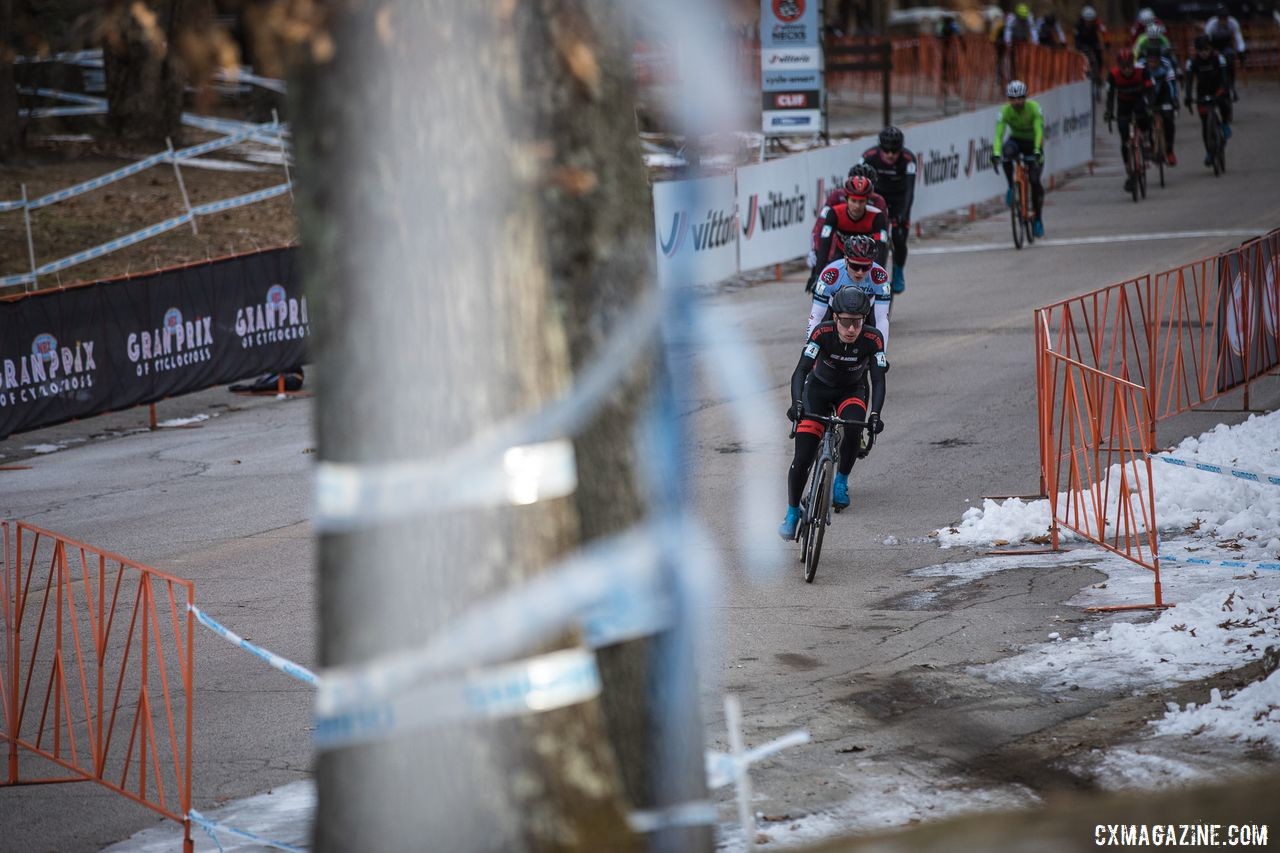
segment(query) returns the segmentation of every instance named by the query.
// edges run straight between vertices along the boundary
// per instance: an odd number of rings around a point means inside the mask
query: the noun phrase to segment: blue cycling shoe
[[[1011,186],[1006,192],[1005,201],[1006,207],[1012,207],[1012,201],[1013,191]]]
[[[834,508],[841,509],[847,508],[850,504],[848,488],[848,475],[837,472],[833,485],[833,496],[832,501]]]
[[[780,537],[788,541],[795,540],[801,516],[799,507],[788,506],[785,518],[778,530]]]
[[[899,266],[895,265],[892,273],[891,286],[891,292],[894,294],[902,294],[905,290],[905,271]]]
[[[1224,123],[1221,125],[1223,134],[1224,140],[1229,140],[1232,135],[1232,129],[1229,123]]]
[[[1036,238],[1042,238],[1044,235],[1044,228],[1041,219],[1038,218],[1033,221],[1033,236]]]
[[[1212,153],[1206,153],[1204,160],[1204,165],[1207,167],[1213,165],[1214,158]]]

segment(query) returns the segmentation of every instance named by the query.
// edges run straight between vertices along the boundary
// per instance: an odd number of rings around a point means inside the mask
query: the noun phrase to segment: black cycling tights
[[[797,506],[809,475],[809,471],[817,456],[824,428],[815,421],[802,421],[797,428],[794,457],[788,473],[788,502],[790,506]],[[846,475],[850,473],[860,447],[862,428],[845,428],[840,450],[839,472]],[[858,397],[847,397],[840,402],[839,406],[815,409],[810,407],[810,400],[806,399],[806,410],[819,412],[835,410],[838,416],[853,420],[864,420],[867,414],[865,401]],[[806,387],[806,398],[811,396]]]

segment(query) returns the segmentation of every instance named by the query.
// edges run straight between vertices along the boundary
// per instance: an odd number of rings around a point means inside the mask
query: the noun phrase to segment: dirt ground
[[[296,242],[297,232],[292,199],[288,194],[221,213],[196,218],[196,234],[188,225],[40,279],[40,289],[120,276]],[[178,177],[172,165],[160,164],[123,180],[31,212],[31,239],[37,266],[96,246],[186,212]],[[30,199],[95,178],[154,154],[155,150],[122,150],[104,141],[105,133],[97,118],[92,117],[45,128],[38,120],[28,132],[28,147],[22,163],[0,167],[0,200],[19,200],[24,185]],[[183,164],[180,175],[192,206],[219,200],[286,183],[286,169],[280,162],[257,162],[257,158],[279,160],[279,150],[255,143],[226,148],[201,159],[233,164],[237,171]],[[22,211],[0,212],[0,278],[29,272],[32,266]],[[213,134],[188,129],[181,145],[190,145],[216,138]],[[4,294],[22,293],[22,286],[0,290]]]

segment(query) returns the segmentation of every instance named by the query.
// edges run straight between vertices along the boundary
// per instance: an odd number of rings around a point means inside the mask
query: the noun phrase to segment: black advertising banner
[[[0,304],[0,439],[17,432],[154,401],[287,368],[305,362],[310,329],[308,307],[295,266],[296,250],[284,247],[136,277],[37,294]]]

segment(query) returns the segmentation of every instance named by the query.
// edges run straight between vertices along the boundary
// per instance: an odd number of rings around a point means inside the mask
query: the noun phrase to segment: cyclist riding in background
[[[994,131],[992,160],[994,165],[1000,165],[1003,158],[1003,167],[1007,182],[1006,205],[1012,205],[1013,169],[1017,158],[1032,158],[1027,164],[1032,193],[1034,212],[1033,233],[1035,237],[1043,237],[1042,211],[1044,192],[1041,177],[1043,166],[1044,117],[1038,102],[1027,99],[1027,86],[1022,81],[1014,80],[1008,86],[1006,92],[1009,101],[999,112]],[[1010,134],[1008,139],[1003,139],[1006,128]]]
[[[1148,8],[1143,8],[1138,11],[1136,21],[1129,27],[1130,37],[1130,43],[1134,42],[1145,33],[1148,27],[1154,23],[1159,24],[1163,27],[1163,22],[1157,17],[1152,9]]]
[[[1065,35],[1054,13],[1048,12],[1037,22],[1037,40],[1040,45],[1048,47],[1065,47],[1067,43]]]
[[[1204,32],[1209,38],[1213,46],[1227,61],[1230,89],[1233,100],[1238,100],[1235,85],[1235,71],[1237,63],[1243,62],[1246,52],[1246,48],[1239,23],[1234,17],[1229,15],[1226,5],[1219,3],[1215,10],[1215,15],[1206,22]]]
[[[879,133],[878,145],[864,151],[860,162],[875,169],[874,183],[890,206],[888,210],[893,248],[893,270],[891,286],[893,294],[905,291],[905,264],[908,252],[907,245],[917,172],[917,160],[913,152],[904,147],[904,134],[896,127],[888,126]]]
[[[822,322],[828,318],[829,306],[835,294],[848,287],[860,290],[868,295],[874,302],[875,315],[872,321],[883,337],[886,348],[889,331],[889,308],[891,303],[888,272],[874,260],[877,249],[874,239],[865,235],[853,235],[845,239],[843,248],[844,258],[828,265],[821,273],[814,289],[814,296],[806,331],[806,337]]]
[[[785,540],[795,539],[800,518],[800,498],[825,430],[823,423],[802,417],[806,413],[823,416],[833,413],[842,419],[868,421],[874,434],[881,432],[884,426],[879,414],[885,399],[885,375],[888,365],[880,332],[865,323],[873,305],[866,294],[854,288],[847,288],[836,294],[831,303],[832,320],[818,325],[810,334],[791,379],[791,404],[786,415],[796,424],[794,456],[788,474],[788,506],[778,534]],[[849,507],[848,478],[861,446],[862,428],[846,428],[841,446],[838,471],[834,480],[832,502],[838,508]],[[869,375],[871,388],[869,411],[865,378]]]
[[[1186,63],[1186,87],[1185,102],[1188,110],[1193,110],[1192,104],[1197,101],[1203,103],[1216,100],[1221,117],[1223,136],[1227,140],[1231,137],[1232,103],[1229,94],[1229,78],[1227,61],[1214,49],[1208,36],[1202,34],[1197,36],[1194,43],[1195,53]],[[1213,154],[1206,139],[1206,149],[1205,166],[1213,165]],[[1202,131],[1206,130],[1208,115],[1207,110],[1201,113]]]
[[[1029,43],[1038,44],[1039,35],[1037,27],[1031,17],[1029,6],[1025,3],[1018,3],[1015,7],[1013,12],[1007,13],[1003,34],[1004,41],[1007,46],[1016,44]]]
[[[1164,53],[1158,43],[1150,40],[1145,47],[1147,51],[1142,64],[1145,74],[1155,87],[1152,94],[1152,107],[1160,112],[1162,119],[1166,159],[1167,165],[1177,166],[1177,159],[1174,152],[1175,124],[1179,106],[1177,81],[1178,73],[1176,66]]]
[[[1160,54],[1176,65],[1177,60],[1170,42],[1165,33],[1165,28],[1160,23],[1153,23],[1147,29],[1135,42],[1133,49],[1135,56],[1141,58],[1146,56],[1153,45],[1158,49]]]
[[[1107,99],[1104,119],[1108,124],[1114,119],[1118,123],[1122,155],[1126,169],[1125,192],[1132,191],[1134,181],[1133,168],[1127,143],[1131,126],[1135,121],[1142,133],[1148,133],[1150,129],[1149,110],[1149,98],[1154,92],[1154,85],[1142,68],[1136,67],[1133,52],[1123,48],[1117,55],[1117,65],[1107,73]]]
[[[820,235],[825,223],[828,209],[842,207],[847,201],[847,192],[843,184],[828,193],[813,227],[811,235],[811,247],[807,256],[807,262],[810,272],[805,289],[807,293],[812,291],[817,272],[821,272],[822,266],[818,262],[818,250]],[[878,208],[892,215],[884,198],[876,192],[874,184],[877,174],[874,168],[864,163],[857,163],[849,169],[848,178],[860,176],[872,181],[872,191],[867,202],[869,206]],[[881,261],[887,249],[882,246],[880,251]]]
[[[1092,6],[1086,5],[1082,9],[1074,31],[1075,49],[1092,58],[1092,68],[1095,81],[1100,81],[1103,66],[1103,47],[1106,37],[1106,27],[1098,20],[1096,11]]]
[[[845,185],[846,197],[844,205],[823,209],[822,224],[815,249],[817,263],[809,277],[815,281],[822,267],[840,258],[845,238],[850,235],[869,235],[881,244],[887,244],[889,236],[887,215],[884,211],[869,204],[872,187],[871,181],[862,176],[854,176],[846,179]]]

